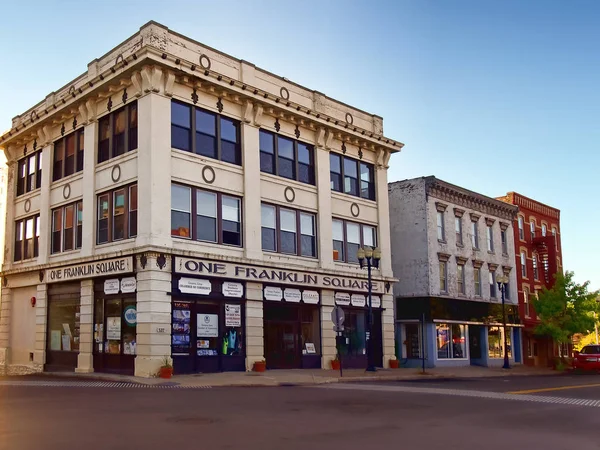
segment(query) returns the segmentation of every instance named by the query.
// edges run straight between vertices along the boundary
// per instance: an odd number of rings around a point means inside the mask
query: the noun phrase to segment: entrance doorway
[[[301,367],[300,352],[298,341],[298,328],[297,323],[293,322],[279,321],[267,321],[265,331],[265,348],[267,368],[272,369],[288,369]]]

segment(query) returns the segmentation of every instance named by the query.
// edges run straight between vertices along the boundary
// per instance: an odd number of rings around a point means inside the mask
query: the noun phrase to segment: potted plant
[[[331,366],[332,370],[339,371],[340,369],[340,361],[338,358],[338,356],[337,356],[332,360],[331,361]]]
[[[266,368],[266,362],[265,360],[261,360],[259,361],[255,361],[253,365],[253,371],[258,372],[265,372]]]
[[[165,356],[162,362],[161,366],[159,370],[159,376],[160,378],[169,379],[172,377],[173,373],[173,369],[172,360],[169,356]]]
[[[397,356],[392,356],[389,361],[389,366],[391,369],[395,369],[399,368],[399,360],[395,357]]]

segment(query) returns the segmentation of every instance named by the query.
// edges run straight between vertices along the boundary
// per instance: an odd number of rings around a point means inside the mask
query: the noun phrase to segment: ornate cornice
[[[458,265],[464,265],[468,262],[468,258],[462,256],[456,255],[455,257]]]
[[[484,262],[485,261],[479,260],[472,260],[473,267],[477,268],[481,268],[483,266]]]
[[[447,262],[450,259],[451,255],[447,253],[439,252],[438,253],[438,257],[439,261]]]

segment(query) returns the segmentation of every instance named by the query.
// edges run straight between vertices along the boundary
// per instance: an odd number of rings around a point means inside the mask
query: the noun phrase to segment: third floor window
[[[19,161],[17,167],[17,196],[19,196],[39,188],[41,187],[42,167],[42,152],[38,151],[20,160]]]
[[[309,257],[317,257],[316,218],[314,214],[262,203],[261,207],[262,227],[261,231],[262,237],[262,250],[267,251],[276,252]]]
[[[358,259],[357,252],[359,248],[367,246],[374,249],[377,245],[377,231],[376,227],[342,220],[335,219],[332,221],[333,243],[333,251],[334,261],[358,264]]]
[[[37,215],[16,221],[15,224],[14,261],[21,261],[37,257],[39,253],[40,220],[40,216],[38,213]]]
[[[137,149],[138,145],[138,125],[137,102],[133,102],[116,111],[99,119],[98,144],[98,164],[131,151]]]
[[[138,206],[137,185],[135,184],[98,195],[97,226],[97,243],[100,244],[131,238],[137,236],[137,214]]]
[[[268,173],[309,184],[314,185],[315,181],[314,150],[312,146],[299,141],[275,134],[264,130],[260,130],[260,168],[262,172]]]
[[[84,154],[84,129],[80,129],[54,142],[53,169],[52,180],[56,181],[83,170]]]
[[[81,201],[52,210],[52,229],[51,252],[52,254],[81,248],[82,244],[83,203]]]
[[[331,190],[340,192],[375,201],[374,165],[358,161],[357,160],[334,153],[330,153],[330,176]]]

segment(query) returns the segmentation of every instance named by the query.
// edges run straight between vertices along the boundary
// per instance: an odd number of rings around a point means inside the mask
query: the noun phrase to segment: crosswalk
[[[0,387],[34,387],[85,388],[116,388],[139,389],[208,389],[212,386],[195,385],[193,386],[187,385],[180,385],[175,383],[155,384],[149,384],[126,382],[102,381],[88,381],[34,380],[0,380]]]
[[[385,392],[444,395],[476,398],[541,403],[567,405],[600,408],[600,400],[536,395],[525,395],[483,391],[421,387],[389,385],[384,385],[339,383],[339,384],[322,385],[317,387],[323,389],[346,390],[355,390]]]

